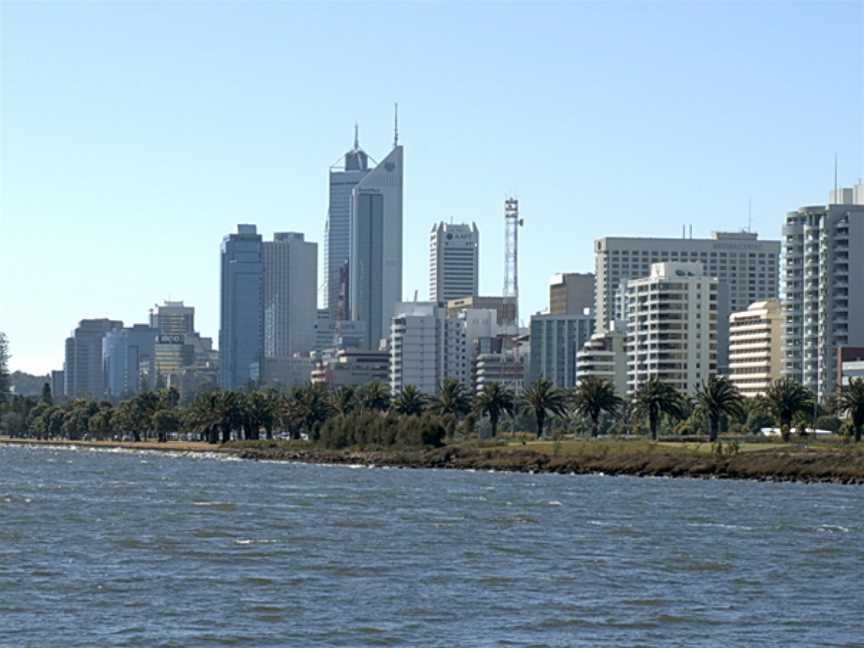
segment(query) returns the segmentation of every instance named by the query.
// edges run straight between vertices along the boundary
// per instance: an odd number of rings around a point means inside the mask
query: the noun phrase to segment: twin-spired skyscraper
[[[336,320],[358,320],[366,323],[365,347],[376,348],[380,340],[387,335],[394,307],[402,297],[403,147],[398,144],[398,130],[395,134],[393,150],[379,163],[370,169],[369,157],[360,147],[355,127],[354,148],[344,156],[344,162],[330,169],[330,202],[325,229],[325,300],[330,318]]]

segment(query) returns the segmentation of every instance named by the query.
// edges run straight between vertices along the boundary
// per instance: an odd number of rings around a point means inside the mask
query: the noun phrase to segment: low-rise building
[[[838,362],[836,383],[844,387],[849,385],[850,380],[855,379],[864,379],[864,347],[853,347],[846,346],[838,348]]]
[[[317,354],[313,358],[310,376],[311,383],[324,385],[332,389],[344,386],[359,386],[374,382],[389,383],[390,352],[386,350],[339,349],[333,354]]]

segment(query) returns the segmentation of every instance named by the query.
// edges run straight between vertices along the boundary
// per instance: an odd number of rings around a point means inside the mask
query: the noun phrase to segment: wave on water
[[[828,533],[849,533],[850,529],[844,526],[827,524],[823,524],[816,528],[817,532]]]

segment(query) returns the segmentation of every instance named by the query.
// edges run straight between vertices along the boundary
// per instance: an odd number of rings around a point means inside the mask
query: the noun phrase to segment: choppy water
[[[137,453],[117,453],[62,449],[0,447],[0,646],[444,646],[864,646],[864,489],[858,487],[586,476],[526,475],[309,466]]]

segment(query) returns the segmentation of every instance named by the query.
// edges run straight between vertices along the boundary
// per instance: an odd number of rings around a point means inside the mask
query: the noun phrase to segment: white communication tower
[[[518,199],[512,197],[505,199],[505,274],[503,296],[515,298],[516,314],[515,320],[518,326],[518,228],[524,225],[524,221],[519,216],[519,206]]]

